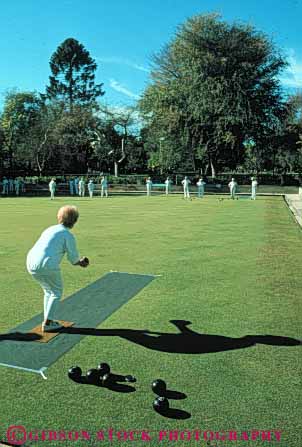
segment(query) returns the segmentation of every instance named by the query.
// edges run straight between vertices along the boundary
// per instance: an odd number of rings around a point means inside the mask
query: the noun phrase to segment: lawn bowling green
[[[282,430],[280,446],[301,447],[298,441],[301,345],[301,263],[302,241],[301,231],[281,197],[257,197],[256,201],[244,200],[219,202],[215,196],[187,202],[177,197],[114,197],[105,201],[82,199],[21,198],[1,200],[0,249],[4,261],[0,272],[1,344],[8,346],[10,352],[20,343],[44,349],[53,346],[57,347],[67,334],[60,334],[47,343],[11,339],[10,331],[35,319],[42,311],[42,294],[39,286],[30,279],[25,267],[26,254],[44,228],[54,223],[57,209],[66,203],[79,206],[80,218],[74,230],[80,254],[87,255],[90,261],[89,267],[80,271],[64,260],[62,266],[66,304],[75,294],[84,310],[76,320],[72,314],[62,315],[62,319],[74,322],[67,337],[79,339],[48,365],[45,381],[39,375],[12,368],[0,367],[1,419],[2,434],[11,425],[22,425],[38,434],[44,430],[87,430],[92,438],[80,444],[90,446],[103,445],[95,437],[99,430],[148,430],[151,437],[150,446],[158,447],[157,431],[209,430],[215,432],[237,428],[239,437],[242,430]],[[162,275],[155,278],[104,318],[91,324],[84,322],[90,308],[83,291],[109,275],[111,270],[125,274]],[[115,389],[87,385],[70,380],[67,373],[71,366],[79,365],[84,373],[106,361],[117,375],[133,374],[138,380]],[[166,381],[168,389],[186,395],[187,399],[169,400],[174,417],[166,417],[154,411],[152,405],[156,396],[149,385],[158,377]],[[42,441],[31,445],[62,447],[59,441]],[[102,289],[103,302],[113,302],[115,298]],[[218,446],[234,446],[234,441],[217,441]],[[263,447],[261,437],[251,445]],[[75,446],[73,441],[64,441],[63,446]],[[102,317],[92,308],[95,319]]]

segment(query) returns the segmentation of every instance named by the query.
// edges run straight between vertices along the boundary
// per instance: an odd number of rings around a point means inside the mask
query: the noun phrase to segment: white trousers
[[[62,296],[63,292],[63,286],[61,274],[60,270],[49,270],[45,269],[45,270],[38,271],[34,272],[34,271],[29,272],[35,280],[39,283],[42,288],[44,292],[44,322],[48,319],[52,320],[55,319],[55,314],[59,301]]]
[[[190,198],[189,187],[184,187],[184,198]]]
[[[202,187],[198,187],[198,195],[199,199],[201,197],[203,197],[204,193],[204,188]]]
[[[55,192],[55,190],[51,189],[50,192],[51,196],[51,200],[55,199],[54,198]]]
[[[108,188],[106,187],[101,187],[101,196],[102,198],[105,194],[106,197],[108,197]]]
[[[255,200],[256,198],[256,187],[252,187],[252,190],[251,199]]]

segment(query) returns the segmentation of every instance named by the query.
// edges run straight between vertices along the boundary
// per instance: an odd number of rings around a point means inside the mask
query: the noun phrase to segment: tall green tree
[[[146,89],[139,105],[149,129],[149,141],[159,142],[161,137],[171,142],[170,146],[157,144],[157,150],[161,149],[161,163],[165,163],[163,152],[172,149],[179,160],[179,167],[189,160],[193,169],[206,162],[211,167],[213,177],[219,168],[226,166],[234,168],[243,161],[245,153],[244,142],[250,139],[259,140],[279,126],[284,107],[278,75],[287,64],[267,36],[248,25],[238,23],[230,24],[222,21],[217,14],[193,16],[179,27],[174,38],[164,49],[154,56],[151,76],[152,82]]]
[[[25,158],[25,148],[28,137],[33,126],[35,126],[39,119],[40,98],[36,93],[30,92],[18,92],[12,91],[7,94],[5,99],[4,108],[1,118],[1,127],[4,138],[3,147],[10,171],[13,170],[16,161]]]
[[[104,93],[102,89],[103,84],[95,84],[95,74],[97,67],[95,60],[91,58],[89,52],[85,49],[83,45],[73,38],[68,38],[61,44],[53,54],[50,61],[50,67],[52,75],[49,78],[49,84],[46,88],[46,95],[51,99],[62,100],[69,105],[69,109],[72,110],[74,104],[85,104],[93,102]]]
[[[286,114],[280,133],[273,139],[273,158],[272,160],[274,169],[284,175],[288,172],[298,172],[302,174],[302,93],[299,93],[292,95],[288,98],[286,106]]]

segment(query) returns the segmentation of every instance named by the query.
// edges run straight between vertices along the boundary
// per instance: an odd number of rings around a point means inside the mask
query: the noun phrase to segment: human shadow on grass
[[[0,341],[8,340],[15,341],[27,341],[31,342],[32,341],[36,341],[42,338],[39,334],[30,333],[12,332],[13,333],[0,334]]]
[[[301,341],[290,337],[267,335],[249,335],[238,338],[225,337],[220,335],[202,334],[194,331],[187,327],[192,322],[183,320],[170,320],[170,322],[176,326],[180,333],[172,333],[156,332],[145,330],[123,329],[100,329],[72,327],[61,329],[62,333],[87,335],[96,336],[117,336],[149,349],[163,352],[187,354],[198,354],[211,353],[251,347],[257,344],[263,344],[275,346],[294,346],[301,345]]]

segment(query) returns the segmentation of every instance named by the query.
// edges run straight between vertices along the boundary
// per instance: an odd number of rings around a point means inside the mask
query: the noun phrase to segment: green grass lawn
[[[129,329],[146,330],[161,334],[146,335],[144,343],[118,336],[87,336],[47,370],[48,381],[35,374],[0,367],[0,437],[4,438],[9,425],[24,425],[27,431],[58,430],[89,431],[91,441],[34,441],[25,445],[62,447],[67,446],[137,445],[160,446],[206,446],[206,441],[159,441],[156,434],[161,430],[239,431],[264,430],[282,430],[281,442],[243,441],[217,441],[210,444],[217,447],[278,445],[282,447],[301,447],[301,346],[286,346],[278,344],[277,336],[301,338],[302,234],[282,198],[260,198],[256,200],[219,201],[213,196],[185,202],[181,197],[117,197],[106,199],[58,199],[51,201],[47,198],[0,199],[0,251],[2,262],[0,274],[0,331],[4,333],[42,311],[42,295],[39,286],[32,280],[25,267],[26,254],[44,229],[54,223],[57,209],[68,202],[79,206],[80,219],[73,231],[77,239],[79,251],[90,258],[92,264],[86,269],[75,268],[65,260],[62,265],[65,297],[93,282],[110,270],[161,275],[102,324],[101,329]],[[136,375],[135,392],[124,393],[72,382],[65,374],[71,365],[78,364],[85,371],[103,361],[110,363],[115,373]],[[149,386],[154,378],[166,379],[169,389],[185,393],[188,398],[181,400],[170,400],[170,407],[189,413],[192,417],[185,419],[165,418],[152,410],[153,393]],[[96,441],[95,433],[102,430],[106,433],[111,427],[115,430],[148,430],[152,441]],[[248,336],[272,335],[271,339],[258,337],[259,343],[244,347],[244,340],[237,341],[243,348],[233,349],[232,339]],[[171,320],[191,321],[189,328],[196,333],[175,336],[181,332]],[[188,354],[193,344],[197,353]],[[152,350],[147,338],[153,336]],[[255,336],[245,340],[256,340]]]

